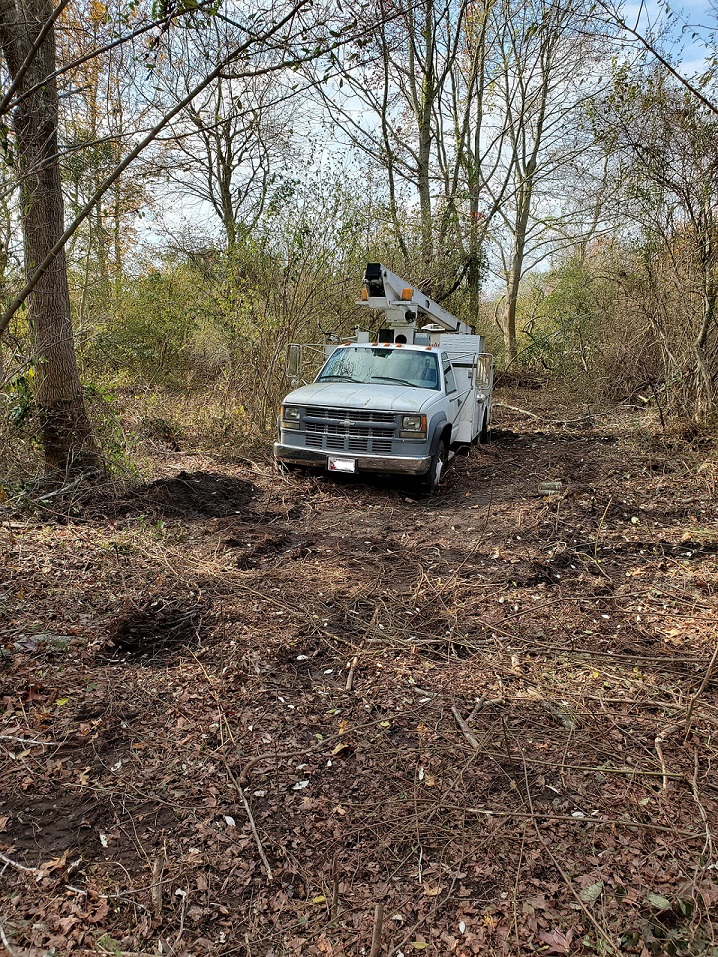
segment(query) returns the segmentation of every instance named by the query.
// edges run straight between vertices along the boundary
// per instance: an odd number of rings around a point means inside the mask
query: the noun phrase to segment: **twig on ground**
[[[33,739],[23,738],[19,736],[0,734],[0,740],[8,740],[13,741],[27,745],[31,745],[47,747],[55,744],[59,742],[51,742]]]
[[[479,814],[491,817],[510,819],[530,819],[565,822],[575,824],[586,824],[596,826],[623,826],[629,828],[643,829],[662,832],[690,838],[698,838],[703,836],[699,833],[658,824],[613,818],[575,817],[571,815],[564,815],[539,812],[501,811],[484,808],[467,807],[461,809],[470,814]]]
[[[382,929],[383,925],[384,902],[376,902],[374,914],[374,920],[370,953],[369,957],[379,957],[381,946]]]
[[[19,957],[19,954],[10,943],[6,934],[2,923],[0,923],[0,941],[3,945],[6,950],[9,957]]]
[[[578,726],[578,722],[565,712],[551,702],[545,700],[541,702],[541,706],[550,714],[563,725],[563,727],[570,731],[575,731]]]
[[[176,946],[182,938],[184,930],[184,923],[187,898],[187,892],[183,890],[178,890],[176,893],[180,894],[182,900],[180,918],[178,932],[174,942]]]
[[[551,419],[545,419],[544,416],[538,415],[528,410],[520,408],[498,401],[493,401],[493,408],[502,408],[514,412],[525,415],[535,420],[543,421],[548,425],[559,425],[564,426],[582,423],[595,420],[595,416],[590,413],[576,418],[555,420]]]
[[[350,667],[345,686],[345,691],[349,692],[352,690],[355,671],[358,664],[358,657],[354,656],[351,662]]]
[[[273,876],[271,868],[263,848],[251,810],[242,787],[231,772],[230,774],[244,806],[256,844],[260,858],[265,868],[269,882],[273,881]]]
[[[330,908],[330,918],[332,921],[336,920],[338,913],[339,885],[339,871],[337,854],[335,853],[332,864],[332,896]]]
[[[154,861],[152,878],[151,897],[153,912],[156,920],[161,921],[162,917],[162,876],[164,868],[162,858],[158,855]]]
[[[668,774],[662,747],[662,745],[668,735],[679,729],[681,725],[680,723],[666,726],[662,732],[655,737],[654,743],[655,749],[661,765],[663,781],[662,789],[665,790],[668,788]]]
[[[620,953],[605,930],[597,921],[575,889],[571,880],[544,839],[539,827],[534,811],[530,790],[527,767],[524,761],[523,767],[527,801],[534,828],[540,842],[564,881],[567,887],[611,953],[618,955]]]
[[[694,752],[694,771],[691,783],[692,794],[705,828],[706,838],[703,850],[704,855],[708,858],[713,858],[713,842],[707,815],[699,796],[698,787],[698,779],[699,763],[698,748]]]
[[[521,947],[519,934],[517,910],[518,896],[518,890],[522,865],[526,834],[526,825],[524,824],[522,828],[522,832],[521,843],[514,884],[512,902],[512,908],[514,931],[516,942],[517,952],[521,952]]]
[[[503,408],[507,410],[528,416],[535,420],[539,420],[541,417],[527,410],[512,406],[505,403],[494,401],[492,406],[495,408]]]
[[[432,698],[437,696],[437,693],[420,687],[416,685],[411,685],[411,690],[416,693],[423,696]]]
[[[452,705],[451,710],[459,727],[470,746],[476,751],[480,750],[480,746],[478,741],[471,731],[467,724],[456,707]]]
[[[594,543],[594,552],[593,557],[596,564],[600,568],[598,556],[598,548],[601,532],[607,515],[613,501],[612,495],[611,496],[605,508],[598,525]]]
[[[689,702],[685,720],[686,729],[685,727],[684,745],[687,740],[690,732],[692,713],[696,700],[700,697],[711,678],[716,659],[718,658],[718,642],[711,658],[702,682],[700,686]]]
[[[7,865],[11,866],[20,871],[35,874],[42,874],[43,872],[36,868],[23,865],[17,862],[0,852],[0,861],[3,861]]]

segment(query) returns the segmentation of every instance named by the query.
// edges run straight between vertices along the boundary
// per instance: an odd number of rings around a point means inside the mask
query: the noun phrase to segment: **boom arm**
[[[385,311],[389,328],[401,328],[414,325],[417,320],[424,318],[439,325],[447,331],[473,335],[474,329],[451,314],[437,303],[427,297],[417,289],[394,274],[380,263],[368,263],[364,278],[364,287],[358,305]]]

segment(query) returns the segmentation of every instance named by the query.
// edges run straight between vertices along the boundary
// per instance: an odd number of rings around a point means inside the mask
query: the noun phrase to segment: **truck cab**
[[[442,332],[453,317],[424,297],[422,313],[433,319],[439,310],[444,322],[422,330],[415,327],[420,309],[412,305],[414,290],[378,264],[369,264],[365,278],[367,289],[359,305],[373,299],[372,307],[382,310],[391,320],[372,342],[366,332],[333,348],[313,383],[300,386],[284,398],[279,418],[279,435],[274,450],[277,462],[346,473],[376,472],[414,476],[432,493],[440,483],[443,469],[458,447],[486,437],[490,420],[493,360],[483,352],[483,338],[470,332]],[[404,295],[396,307],[386,292],[391,282]],[[383,271],[381,288],[371,281],[377,270]]]

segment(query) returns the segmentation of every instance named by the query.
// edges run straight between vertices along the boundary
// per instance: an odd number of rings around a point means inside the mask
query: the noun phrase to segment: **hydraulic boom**
[[[383,311],[386,316],[386,327],[396,334],[403,333],[407,336],[408,341],[412,343],[414,333],[420,328],[417,324],[423,321],[436,324],[446,331],[470,335],[474,333],[474,328],[461,321],[409,283],[401,279],[380,263],[368,263],[364,278],[364,287],[357,305]]]

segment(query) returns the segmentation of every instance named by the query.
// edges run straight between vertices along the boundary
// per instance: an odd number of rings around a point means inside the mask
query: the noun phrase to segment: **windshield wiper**
[[[386,381],[399,383],[411,387],[416,387],[414,383],[400,378],[385,376],[377,376],[372,376],[372,380],[376,379]]]
[[[357,379],[347,376],[336,374],[328,374],[320,377],[317,381],[321,382],[331,380],[343,381],[361,384],[366,384],[361,380]]]

